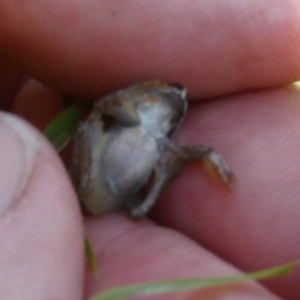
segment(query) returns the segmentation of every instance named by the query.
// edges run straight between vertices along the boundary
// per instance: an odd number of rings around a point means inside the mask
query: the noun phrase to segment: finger
[[[0,118],[0,137],[2,142],[0,150],[0,168],[1,176],[0,189],[1,193],[0,214],[0,276],[1,298],[6,299],[81,299],[82,295],[83,275],[83,234],[80,213],[73,190],[61,163],[53,150],[45,140],[26,123],[15,117],[1,113]]]
[[[64,108],[61,95],[48,88],[37,81],[33,79],[29,79],[21,88],[15,97],[11,105],[11,111],[16,114],[28,120],[36,127],[42,130],[61,112]]]
[[[189,166],[168,188],[157,208],[155,218],[162,224],[176,229],[202,243],[211,250],[243,270],[248,271],[269,267],[299,258],[300,240],[300,218],[299,184],[300,172],[299,166],[300,128],[299,124],[300,98],[299,90],[287,89],[270,90],[229,97],[224,101],[220,100],[202,105],[194,105],[189,111],[177,138],[181,144],[206,144],[212,146],[223,155],[235,173],[236,181],[233,190],[229,191],[211,181],[204,173],[200,165]],[[267,286],[287,299],[298,299],[300,292],[299,282],[300,276],[299,268],[289,276],[270,282]]]
[[[2,58],[0,56],[0,108],[1,110],[10,108],[10,104],[13,100],[22,83],[23,79],[23,74],[16,68],[7,62]]]
[[[62,100],[62,96],[33,79],[29,79],[20,89],[11,105],[11,111],[21,117],[27,120],[36,127],[43,131],[64,108],[64,105]],[[70,166],[71,162],[72,145],[69,143],[60,151],[60,155],[64,162],[67,167]]]
[[[149,221],[142,221],[138,222],[130,220],[127,216],[117,215],[103,218],[91,218],[87,220],[87,227],[97,254],[99,269],[99,275],[96,279],[88,270],[86,297],[90,296],[105,289],[115,286],[174,278],[193,277],[204,277],[234,275],[239,274],[239,271],[184,236],[173,231],[155,225]],[[181,293],[162,295],[153,298],[155,299],[221,299],[280,299],[262,288],[256,282],[240,284],[200,291],[192,291]]]
[[[207,97],[249,89],[278,85],[295,80],[300,74],[300,58],[299,47],[300,21],[299,17],[300,5],[299,0],[247,1],[178,1],[111,1],[84,1],[78,2],[62,0],[25,2],[15,1],[1,1],[0,8],[0,50],[5,57],[30,74],[54,88],[67,93],[85,96],[95,96],[134,81],[156,77],[170,81],[180,82],[189,88],[192,97]]]

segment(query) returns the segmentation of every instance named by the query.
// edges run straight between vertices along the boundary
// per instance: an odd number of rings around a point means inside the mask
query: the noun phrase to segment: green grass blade
[[[131,285],[113,288],[91,297],[89,300],[120,300],[135,295],[146,295],[159,294],[163,293],[205,288],[211,287],[215,287],[228,284],[236,283],[249,280],[262,280],[285,275],[293,268],[300,264],[300,259],[284,265],[283,265],[259,271],[235,276],[208,278],[187,278],[153,282]]]
[[[44,134],[53,145],[57,151],[60,151],[72,136],[77,126],[79,117],[87,108],[90,104],[83,102],[75,102],[70,105],[64,110],[55,118],[52,121],[44,130]]]
[[[86,232],[85,234],[85,252],[89,267],[90,267],[95,277],[99,276],[98,275],[98,268],[96,256],[90,240]]]

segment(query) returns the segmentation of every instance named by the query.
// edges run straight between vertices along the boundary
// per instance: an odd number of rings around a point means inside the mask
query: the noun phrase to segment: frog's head
[[[143,95],[144,100],[139,103],[138,107],[138,111],[142,126],[156,138],[169,137],[172,135],[179,125],[184,115],[187,108],[186,89],[178,84],[172,84],[160,83],[160,86],[155,85],[151,88]]]

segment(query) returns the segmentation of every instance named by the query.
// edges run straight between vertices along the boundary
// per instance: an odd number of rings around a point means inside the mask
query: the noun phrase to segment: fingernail
[[[33,131],[25,122],[18,118],[9,114],[4,113],[0,113],[0,192],[0,216],[2,216],[17,205],[21,195],[25,188],[32,172],[34,165],[39,143]]]

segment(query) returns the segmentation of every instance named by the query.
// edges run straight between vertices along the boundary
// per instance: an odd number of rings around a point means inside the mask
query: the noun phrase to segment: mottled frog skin
[[[92,214],[109,214],[126,208],[134,218],[143,218],[154,205],[165,186],[188,164],[195,161],[202,161],[211,169],[214,175],[220,178],[229,188],[234,180],[233,174],[224,160],[216,151],[204,145],[190,146],[179,146],[170,139],[182,120],[187,108],[186,89],[178,84],[170,84],[156,80],[152,80],[136,84],[96,100],[92,111],[86,120],[80,124],[74,138],[75,142],[73,160],[75,184],[81,202],[85,211]]]

